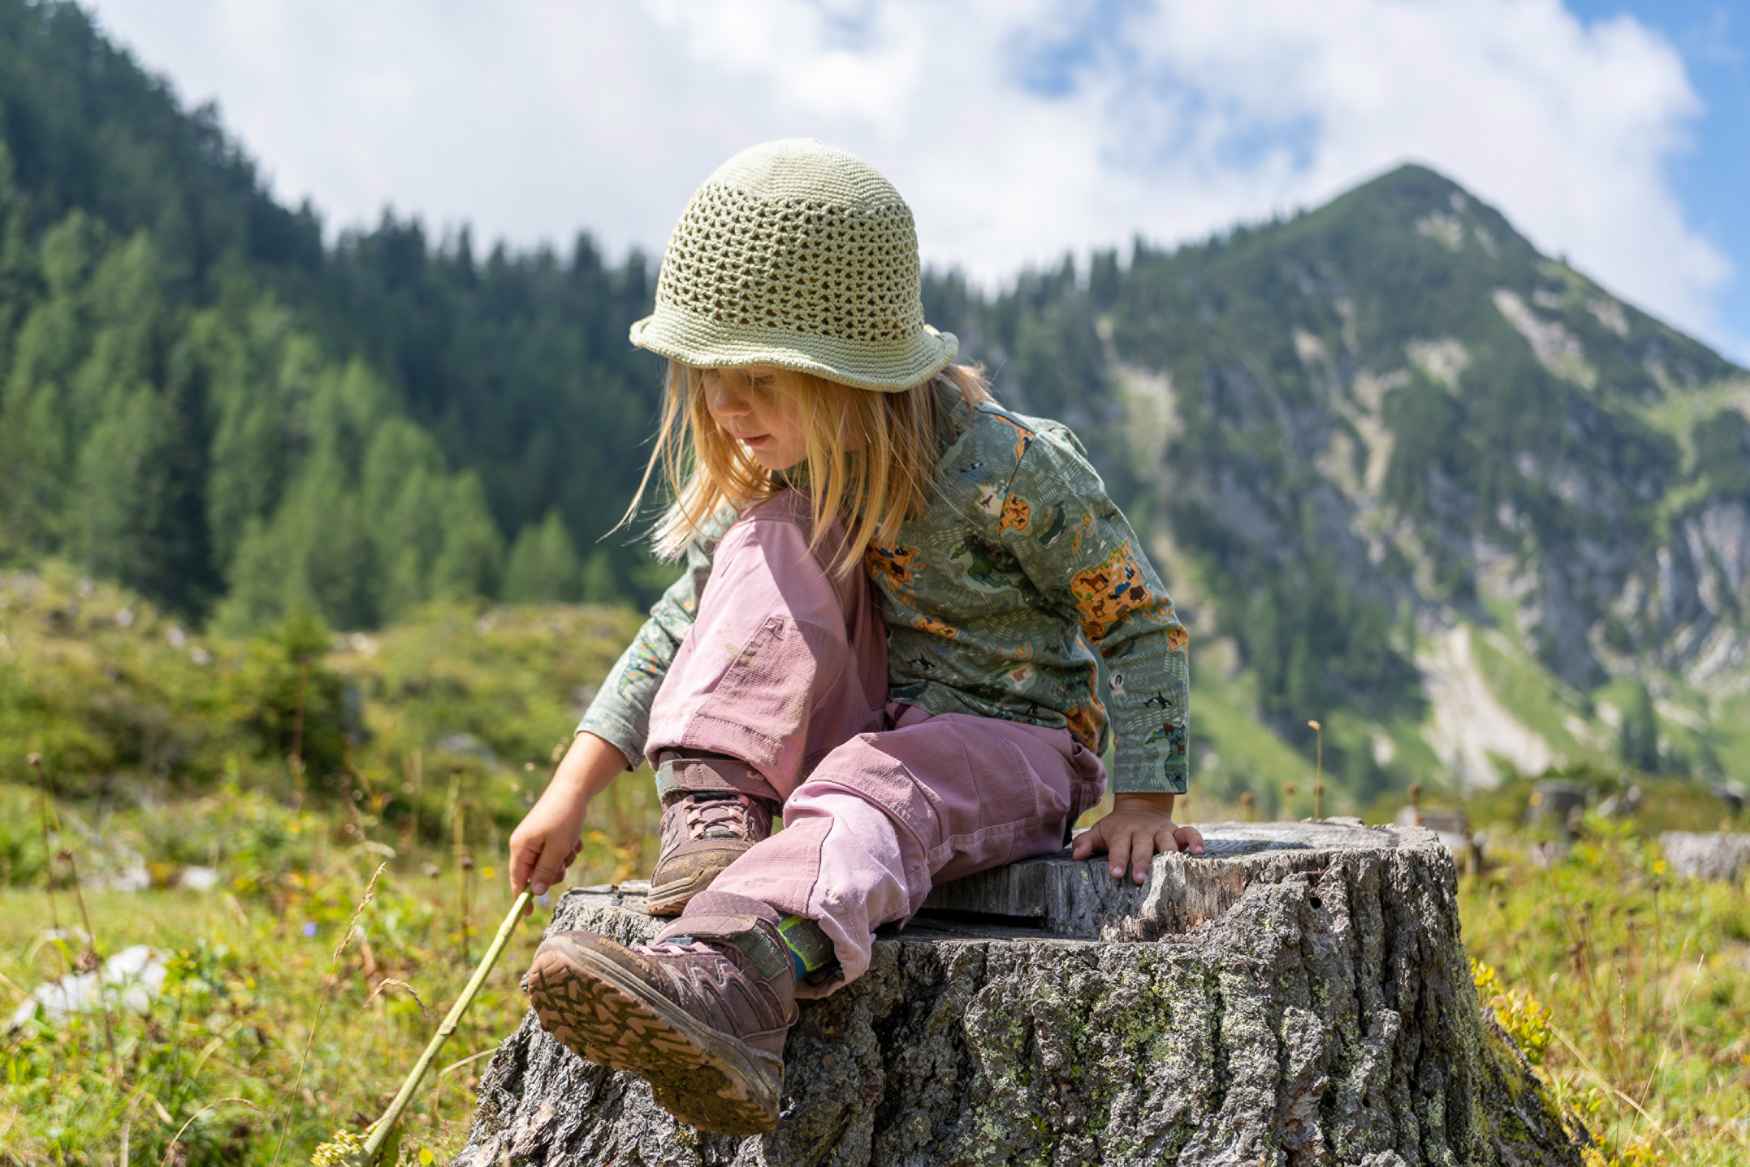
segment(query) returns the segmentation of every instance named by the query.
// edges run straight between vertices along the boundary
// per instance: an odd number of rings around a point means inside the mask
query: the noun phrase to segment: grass
[[[506,837],[544,781],[582,703],[636,623],[636,614],[603,608],[434,605],[380,635],[330,640],[296,627],[248,644],[190,636],[133,597],[54,567],[29,579],[0,577],[0,1007],[8,1012],[87,953],[64,851],[75,858],[99,954],[148,943],[170,964],[164,990],[147,1013],[92,1014],[0,1034],[0,1165],[143,1163],[296,1165],[337,1128],[361,1129],[381,1111],[457,992],[509,897],[502,874]],[[1722,805],[1697,782],[1639,775],[1647,799],[1633,825],[1589,824],[1589,839],[1547,870],[1524,859],[1537,835],[1520,828],[1534,779],[1514,779],[1466,804],[1474,824],[1490,828],[1495,867],[1460,884],[1466,944],[1496,972],[1489,997],[1540,1058],[1553,1095],[1603,1135],[1599,1163],[1730,1163],[1750,1158],[1743,1099],[1750,1096],[1750,933],[1745,890],[1680,882],[1661,871],[1648,841],[1659,829],[1719,827]],[[1255,795],[1257,817],[1311,813],[1312,741],[1285,743],[1259,725],[1252,676],[1197,680],[1195,724],[1217,758],[1195,777],[1187,822],[1235,817],[1241,794]],[[404,1119],[403,1162],[444,1161],[461,1148],[486,1054],[519,1022],[524,1004],[515,983],[539,935],[539,914],[518,933]],[[594,807],[572,883],[641,877],[654,859],[655,798],[646,773],[618,782]],[[1574,700],[1508,653],[1495,660],[1479,636],[1482,665],[1503,701],[1537,723],[1564,716]],[[1316,709],[1330,740],[1360,749],[1381,728],[1411,770],[1435,767],[1411,725],[1380,726]],[[1708,707],[1720,755],[1750,759],[1750,692]],[[27,750],[42,750],[53,795],[47,839]],[[197,866],[217,870],[220,885],[202,893],[177,886]],[[1578,779],[1617,788],[1625,777],[1596,766]],[[1326,812],[1348,813],[1351,795],[1333,784]],[[145,882],[145,891],[103,890],[121,877]],[[368,904],[358,907],[374,870],[387,862]],[[355,911],[361,933],[342,945]],[[1389,818],[1389,795],[1369,809]]]
[[[1640,410],[1641,418],[1654,428],[1676,440],[1681,447],[1686,469],[1693,463],[1693,430],[1698,423],[1723,408],[1732,407],[1750,416],[1750,380],[1729,379],[1701,389],[1667,393]]]
[[[1724,1167],[1750,1161],[1750,901],[1750,888],[1674,878],[1653,844],[1633,825],[1592,819],[1584,837],[1564,860],[1547,869],[1534,866],[1516,849],[1493,847],[1497,866],[1460,882],[1461,918],[1469,954],[1493,967],[1518,1000],[1496,1001],[1497,1012],[1524,1049],[1543,1044],[1538,1068],[1558,1103],[1581,1119],[1601,1141],[1588,1162],[1624,1165],[1679,1163],[1700,1167]]]
[[[113,1012],[121,1073],[111,1073],[100,1014],[79,1015],[63,1026],[34,1020],[0,1042],[0,1163],[111,1163],[125,1141],[137,1162],[159,1163],[180,1129],[176,1162],[187,1164],[270,1164],[283,1134],[279,1163],[300,1164],[337,1125],[362,1129],[382,1110],[470,973],[461,946],[464,927],[489,933],[510,901],[497,854],[478,865],[473,877],[471,922],[461,914],[461,886],[435,852],[394,856],[362,910],[357,905],[386,848],[368,839],[349,843],[339,824],[307,811],[297,820],[325,837],[312,859],[271,877],[246,870],[216,890],[86,891],[93,932],[105,957],[137,943],[166,954],[170,971],[162,994],[144,1017],[120,1007]],[[416,1162],[423,1148],[440,1160],[460,1149],[484,1057],[515,1025],[524,1007],[516,982],[539,940],[542,912],[517,933],[404,1119],[404,1157]],[[0,989],[10,1011],[31,986],[63,976],[85,947],[84,938],[54,939],[48,900],[41,888],[0,888]],[[570,875],[577,883],[626,876],[629,866],[642,871],[642,843],[616,844],[596,830]],[[356,910],[358,933],[335,959]],[[63,894],[58,921],[66,932],[70,914]]]
[[[1715,723],[1721,755],[1736,763],[1738,772],[1735,776],[1741,780],[1750,781],[1750,692],[1745,692],[1722,701],[1719,715]]]

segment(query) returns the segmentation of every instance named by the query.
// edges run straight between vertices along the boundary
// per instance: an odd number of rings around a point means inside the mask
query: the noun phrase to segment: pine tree
[[[604,551],[598,550],[591,553],[584,562],[581,581],[581,597],[586,603],[608,603],[619,599],[619,587],[615,577],[610,556]]]
[[[445,539],[432,569],[432,595],[445,598],[495,595],[504,555],[504,543],[487,509],[484,493],[478,476],[469,471],[455,480],[448,491],[449,504],[445,510]]]
[[[557,512],[550,510],[540,524],[525,527],[512,547],[504,578],[503,599],[514,602],[574,601],[579,594],[580,568],[577,553]]]
[[[1109,309],[1117,302],[1120,286],[1120,272],[1116,248],[1096,250],[1091,256],[1089,274],[1089,295],[1095,307],[1101,310]]]
[[[1653,701],[1645,683],[1637,683],[1628,706],[1623,712],[1619,728],[1619,754],[1625,764],[1645,772],[1659,772],[1661,768],[1657,719]]]
[[[166,406],[149,387],[141,386],[125,394],[116,408],[97,425],[81,450],[76,489],[77,505],[76,548],[79,559],[94,573],[117,580],[150,596],[172,596],[177,588],[175,535],[171,468],[176,442],[175,423]]]

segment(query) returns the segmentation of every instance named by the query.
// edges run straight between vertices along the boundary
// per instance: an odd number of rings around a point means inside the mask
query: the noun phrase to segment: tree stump
[[[1101,860],[1075,862],[1064,852],[942,886],[906,928],[882,930],[868,975],[827,999],[806,1003],[787,1044],[783,1118],[774,1134],[742,1139],[699,1134],[656,1107],[643,1081],[586,1063],[544,1034],[530,1014],[494,1055],[479,1089],[477,1116],[457,1167],[521,1164],[709,1165],[1169,1164],[1243,1167],[1578,1164],[1579,1156],[1522,1056],[1477,1001],[1460,937],[1454,863],[1433,832],[1417,827],[1363,827],[1356,819],[1205,826],[1206,857],[1157,856],[1148,884],[1114,883]],[[642,914],[638,885],[570,891],[556,908],[553,929],[593,928],[628,943],[653,936],[660,922]]]

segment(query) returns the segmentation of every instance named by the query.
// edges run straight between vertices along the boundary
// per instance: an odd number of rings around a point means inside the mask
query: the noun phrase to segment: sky
[[[1497,208],[1546,253],[1560,255],[1619,295],[1750,367],[1750,5],[1737,0],[1320,0],[954,0],[876,3],[869,0],[614,0],[602,3],[460,0],[85,0],[101,26],[191,107],[211,99],[282,202],[312,201],[329,234],[377,223],[388,206],[441,236],[468,222],[477,246],[550,244],[564,253],[582,229],[615,261],[634,245],[659,256],[690,192],[726,158],[760,140],[807,135],[858,154],[895,183],[915,214],[924,261],[994,291],[1021,270],[1112,245],[1126,258],[1135,235],[1162,247],[1322,202],[1407,160],[1431,165]]]

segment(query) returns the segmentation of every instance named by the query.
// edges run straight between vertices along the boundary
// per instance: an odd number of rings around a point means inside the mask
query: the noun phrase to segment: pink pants
[[[887,700],[885,632],[873,587],[860,569],[844,581],[826,574],[842,532],[833,528],[817,556],[808,554],[808,500],[789,490],[750,509],[720,540],[692,628],[680,647],[653,704],[646,753],[678,748],[730,755],[758,770],[745,792],[782,802],[784,828],[748,851],[689,903],[684,916],[744,914],[754,900],[774,913],[814,918],[835,946],[844,977],[825,988],[798,987],[800,996],[821,995],[853,980],[867,969],[875,926],[909,918],[922,904],[935,880],[946,880],[1062,847],[1069,825],[1102,796],[1104,766],[1066,730],[962,714],[932,715],[921,707]]]

